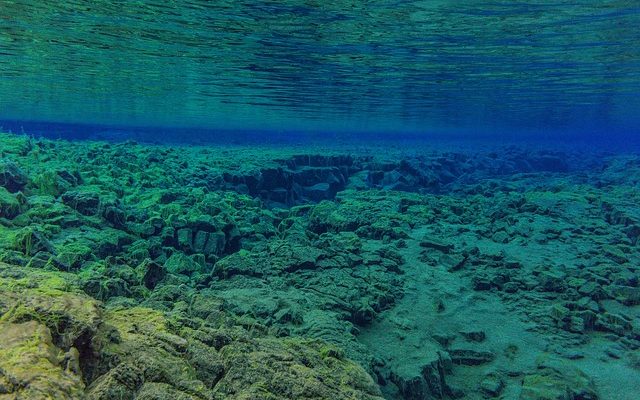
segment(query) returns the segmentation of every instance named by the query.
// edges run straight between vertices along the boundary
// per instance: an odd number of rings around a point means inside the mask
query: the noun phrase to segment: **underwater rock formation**
[[[301,149],[174,147],[128,143],[72,143],[3,135],[0,199],[0,397],[124,399],[323,398],[330,399],[556,398],[613,399],[614,388],[624,395],[640,383],[636,353],[640,346],[638,264],[640,163],[633,157],[604,157],[512,148],[486,152],[415,151],[410,154],[388,151],[375,155],[340,147],[301,155]]]

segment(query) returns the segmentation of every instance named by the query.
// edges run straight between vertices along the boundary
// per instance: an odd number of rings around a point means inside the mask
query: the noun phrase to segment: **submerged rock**
[[[20,204],[17,198],[3,187],[0,187],[0,218],[6,218],[11,219],[17,216],[20,212]]]
[[[0,186],[12,193],[18,192],[24,189],[29,180],[25,172],[13,162],[7,159],[2,159],[0,162]]]
[[[84,386],[78,366],[77,351],[71,351],[65,356],[65,352],[53,344],[50,329],[34,320],[21,323],[12,323],[0,322],[0,398],[43,400],[47,399],[74,400],[79,400],[83,398]]]
[[[537,371],[526,375],[523,380],[521,392],[519,400],[574,400],[578,399],[585,400],[598,400],[599,397],[595,389],[593,381],[588,376],[578,369],[572,366],[567,362],[549,358],[543,358],[538,361]]]

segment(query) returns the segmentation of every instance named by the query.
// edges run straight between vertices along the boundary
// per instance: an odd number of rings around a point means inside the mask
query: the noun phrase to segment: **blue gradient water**
[[[156,127],[156,137],[179,136],[190,128],[204,129],[194,136],[213,138],[223,130],[249,132],[264,138],[296,132],[391,134],[513,137],[526,136],[634,136],[640,128],[640,7],[637,1],[564,1],[552,2],[474,1],[339,1],[328,4],[312,1],[141,1],[137,2],[89,1],[53,2],[25,0],[1,0],[0,11],[0,125],[13,131],[72,132],[131,132],[130,127]],[[32,121],[96,125],[88,126],[37,125]]]

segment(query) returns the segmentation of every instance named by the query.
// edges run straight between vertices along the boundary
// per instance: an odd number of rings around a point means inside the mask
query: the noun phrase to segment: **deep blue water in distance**
[[[138,2],[87,1],[57,2],[0,0],[0,124],[5,130],[72,138],[87,138],[207,141],[214,140],[279,142],[311,137],[344,140],[374,138],[491,138],[498,141],[524,138],[602,140],[621,144],[640,135],[640,4],[636,1],[576,1],[542,2],[415,1],[333,2],[326,4],[309,1],[176,1],[169,3],[146,0]]]

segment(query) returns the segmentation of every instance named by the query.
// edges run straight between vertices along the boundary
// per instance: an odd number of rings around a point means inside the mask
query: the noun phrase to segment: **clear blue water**
[[[95,399],[389,399],[638,400],[640,373],[640,0],[214,0],[0,0],[0,398],[16,398]],[[86,300],[76,300],[80,292],[99,301],[94,315]],[[42,326],[42,339],[21,327]],[[312,351],[297,339],[320,341]],[[172,318],[164,326],[153,309]],[[340,368],[350,358],[363,367]]]
[[[41,131],[32,121],[97,125],[93,127],[52,125],[44,131],[79,132],[131,132],[130,127],[156,127],[157,137],[168,136],[169,128],[202,129],[196,136],[213,137],[222,130],[250,132],[259,137],[280,137],[289,132],[454,135],[532,136],[636,135],[640,126],[640,6],[636,0],[530,2],[498,1],[338,1],[329,3],[312,1],[141,1],[135,2],[91,1],[49,2],[25,0],[1,0],[0,5],[0,119],[5,130]]]

